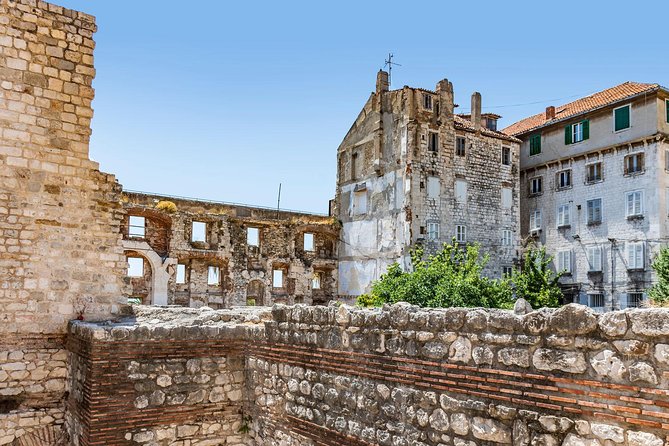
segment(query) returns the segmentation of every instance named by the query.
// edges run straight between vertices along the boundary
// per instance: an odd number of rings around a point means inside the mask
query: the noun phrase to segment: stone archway
[[[65,431],[59,426],[52,425],[28,433],[16,439],[12,444],[12,446],[67,446],[69,442]]]
[[[137,251],[148,261],[152,270],[152,283],[150,297],[151,305],[168,305],[168,289],[171,272],[169,266],[176,265],[177,260],[173,258],[168,258],[164,259],[155,252],[146,241],[127,240],[123,240],[123,245],[126,250]]]

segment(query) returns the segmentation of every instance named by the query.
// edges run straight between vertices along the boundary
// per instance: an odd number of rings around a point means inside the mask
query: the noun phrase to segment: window
[[[600,224],[602,221],[602,199],[596,199],[588,200],[586,204],[587,210],[587,224],[589,225]]]
[[[502,233],[502,245],[505,246],[511,246],[513,243],[513,238],[512,231],[510,230],[503,230]]]
[[[247,245],[249,246],[253,246],[258,247],[259,245],[259,229],[257,228],[250,227],[248,228],[247,229]]]
[[[352,154],[351,163],[351,180],[353,181],[357,179],[357,168],[358,164],[357,160],[358,156],[357,152]]]
[[[485,120],[485,127],[490,130],[495,131],[497,130],[497,119],[492,118],[490,117],[486,117]]]
[[[665,150],[665,170],[668,171],[669,171],[669,150]]]
[[[642,292],[629,292],[631,293],[627,293],[627,307],[630,308],[634,308],[642,306],[644,298]]]
[[[304,233],[303,238],[303,247],[304,251],[314,252],[314,234],[312,233]]]
[[[571,175],[572,172],[571,169],[561,171],[556,174],[556,186],[557,190],[569,188],[572,186]]]
[[[192,223],[192,227],[191,242],[206,242],[206,232],[207,224],[203,222],[193,221]]]
[[[567,227],[571,225],[570,218],[570,212],[571,206],[568,204],[565,204],[558,206],[557,217],[557,227]]]
[[[626,217],[634,217],[641,216],[643,212],[643,191],[634,191],[632,192],[628,192],[626,196]]]
[[[128,268],[127,277],[143,277],[144,273],[144,259],[140,257],[128,257],[127,260],[128,264]]]
[[[626,175],[640,173],[644,171],[644,153],[637,153],[630,155],[626,156],[624,160],[624,170]]]
[[[627,245],[627,253],[628,269],[632,270],[643,269],[645,264],[644,259],[644,242],[629,242]]]
[[[462,225],[456,225],[456,241],[462,243],[466,242],[466,226]]]
[[[542,225],[542,217],[541,210],[534,210],[530,215],[530,230],[533,231],[540,230]]]
[[[566,126],[565,129],[565,144],[567,145],[580,142],[589,139],[589,120],[585,120],[580,122]]]
[[[466,139],[463,137],[457,137],[456,140],[456,155],[461,156],[465,156],[466,150]]]
[[[272,280],[272,284],[273,288],[282,288],[284,287],[283,280],[284,271],[280,269],[274,269],[273,272]]]
[[[429,176],[427,180],[427,194],[428,198],[434,199],[439,198],[440,192],[440,181],[438,177]]]
[[[512,276],[513,272],[513,267],[509,266],[502,266],[502,278],[508,277]]]
[[[129,218],[129,228],[128,235],[131,237],[136,237],[145,238],[145,217],[135,216],[130,215]]]
[[[312,289],[315,290],[319,290],[321,289],[322,277],[322,273],[320,272],[314,272],[312,279]]]
[[[614,109],[613,113],[614,115],[614,130],[615,132],[624,130],[630,128],[631,124],[630,118],[631,108],[630,104],[625,106]]]
[[[502,188],[501,191],[501,202],[502,208],[506,209],[510,209],[512,207],[513,201],[513,193],[511,188]]]
[[[594,293],[592,294],[588,294],[588,306],[592,308],[602,308],[605,306],[605,302],[604,295],[601,293]]]
[[[533,195],[537,195],[542,193],[542,177],[535,177],[530,179],[530,194]]]
[[[208,269],[207,284],[210,285],[219,285],[220,283],[220,267],[216,266],[209,266]]]
[[[438,133],[434,132],[430,132],[429,135],[428,146],[428,150],[433,152],[437,152],[438,150],[438,143],[439,139],[438,137]]]
[[[504,165],[511,165],[511,149],[508,147],[502,147],[501,152],[501,163]]]
[[[176,269],[176,283],[179,284],[185,284],[186,282],[186,265],[184,264],[177,264]]]
[[[586,166],[586,183],[592,183],[597,182],[602,180],[602,165],[601,161],[596,163],[590,164]]]
[[[433,222],[431,222],[427,224],[427,232],[428,240],[437,240],[439,239],[440,227],[439,223]]]
[[[665,102],[666,118],[666,122],[669,123],[669,100],[666,100]]]
[[[353,197],[353,215],[361,215],[367,213],[367,193],[366,189],[364,190],[354,192]]]
[[[530,156],[537,155],[541,153],[541,134],[538,134],[530,136]]]
[[[456,180],[455,185],[455,197],[457,202],[460,203],[466,203],[467,199],[467,182],[463,180]]]
[[[432,102],[432,96],[424,93],[423,96],[423,105],[426,110],[432,110],[433,106]]]
[[[589,272],[602,272],[602,254],[601,247],[597,246],[592,246],[587,248],[587,259],[589,267]]]
[[[565,250],[561,251],[558,251],[556,256],[557,260],[557,271],[559,272],[563,271],[567,274],[571,274],[572,271],[571,266],[571,258],[572,254],[570,250]]]

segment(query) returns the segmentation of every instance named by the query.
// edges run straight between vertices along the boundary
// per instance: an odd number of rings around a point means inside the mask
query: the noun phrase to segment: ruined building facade
[[[496,278],[509,271],[517,257],[519,226],[519,139],[496,131],[497,115],[481,115],[481,96],[476,92],[472,97],[472,113],[467,116],[454,114],[453,85],[446,80],[440,81],[435,91],[406,87],[390,92],[387,72],[379,71],[376,87],[338,149],[337,187],[334,214],[342,223],[339,251],[339,293],[343,296],[356,296],[368,291],[370,283],[379,277],[391,263],[398,262],[406,269],[410,268],[410,251],[420,242],[430,254],[454,238],[461,243],[479,242],[491,258],[485,273]]]
[[[548,107],[545,112],[515,123],[503,131],[521,139],[521,227],[523,236],[531,242],[543,245],[554,258],[555,270],[567,272],[560,280],[567,302],[580,302],[601,311],[638,306],[647,298],[646,292],[656,280],[650,264],[661,245],[669,242],[669,92],[659,85],[627,82],[617,86],[559,107]]]
[[[122,198],[125,214],[120,228],[123,235],[123,245],[128,262],[129,297],[139,303],[159,305],[206,306],[213,308],[249,305],[272,305],[276,303],[324,304],[337,294],[337,252],[338,228],[332,218],[296,212],[143,194],[124,192]]]

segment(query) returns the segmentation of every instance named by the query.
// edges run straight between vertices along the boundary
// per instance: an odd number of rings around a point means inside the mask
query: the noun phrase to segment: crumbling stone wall
[[[67,321],[82,313],[87,318],[106,318],[119,309],[124,262],[118,229],[122,209],[118,201],[120,189],[113,176],[99,172],[97,163],[88,159],[88,148],[94,91],[91,86],[94,75],[93,58],[95,23],[92,16],[34,0],[1,0],[0,5],[0,333],[3,347],[0,354],[0,445],[16,440],[26,442],[34,435],[55,436],[52,427],[62,423],[65,386],[65,353],[63,339]]]
[[[245,425],[245,436],[230,432],[232,441],[260,445],[354,445],[470,446],[495,444],[534,445],[665,445],[669,428],[669,310],[639,309],[598,315],[586,307],[575,305],[517,315],[508,311],[458,308],[427,310],[403,304],[374,310],[341,307],[275,306],[271,311],[250,309],[226,311],[136,308],[135,323],[100,324],[73,323],[71,331],[81,351],[97,352],[81,355],[87,362],[88,375],[71,369],[70,376],[86,376],[70,397],[92,402],[79,412],[80,431],[109,445],[147,443],[166,445],[188,440],[201,441],[215,411],[228,409],[232,426]],[[188,389],[204,398],[201,402],[183,401],[178,421],[168,412],[172,386],[183,376],[191,380],[201,372],[189,374],[189,360],[212,364],[198,385]],[[219,376],[233,376],[220,402],[207,405]],[[193,426],[189,435],[157,439],[159,430],[175,426]],[[106,425],[123,409],[126,421]],[[245,358],[238,367],[227,370],[232,358]],[[149,355],[138,361],[133,352],[140,348]],[[231,410],[238,410],[236,425]]]
[[[126,255],[147,255],[152,251],[163,259],[172,259],[153,266],[155,270],[169,265],[165,277],[168,303],[195,307],[208,306],[217,309],[250,304],[269,305],[276,303],[325,303],[337,295],[337,243],[339,231],[332,218],[322,216],[193,200],[125,192],[123,198],[126,215],[120,228],[126,241]],[[129,237],[128,220],[131,215],[145,217],[145,238]],[[191,242],[192,221],[207,223],[207,235],[205,242]],[[145,297],[146,293],[146,280],[131,279],[130,296]],[[218,266],[221,272],[221,284],[211,285],[207,282],[208,266]],[[259,247],[247,245],[247,228],[257,228],[259,232]],[[282,269],[284,273],[284,286],[275,288],[272,282],[272,269]],[[176,283],[176,264],[185,264],[186,283]],[[304,250],[304,233],[313,234],[313,250]],[[175,205],[174,209],[163,210],[157,204],[169,200]],[[314,289],[311,282],[315,273],[320,275],[320,288]],[[127,242],[147,242],[141,250],[136,250]],[[145,269],[145,275],[151,276],[155,272]]]

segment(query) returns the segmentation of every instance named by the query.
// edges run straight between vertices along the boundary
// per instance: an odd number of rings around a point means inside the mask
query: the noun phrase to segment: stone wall
[[[34,0],[1,0],[0,5],[0,322],[1,347],[0,354],[0,445],[21,440],[25,445],[34,436],[50,437],[55,445],[58,425],[63,422],[63,399],[65,392],[65,354],[63,340],[67,322],[80,314],[87,318],[106,318],[119,309],[124,263],[119,227],[122,210],[118,201],[120,189],[113,176],[101,173],[98,164],[89,160],[88,148],[94,91],[91,85],[94,77],[93,58],[95,23],[92,16]]]
[[[71,370],[71,376],[84,377],[69,397],[91,402],[78,413],[82,444],[177,444],[181,441],[201,442],[219,410],[230,415],[230,424],[217,433],[220,442],[262,445],[355,445],[468,446],[492,444],[594,446],[632,445],[663,446],[669,431],[669,311],[652,309],[627,310],[599,315],[584,306],[570,305],[557,310],[535,311],[522,316],[500,310],[460,309],[422,310],[402,303],[382,309],[369,310],[340,307],[275,306],[272,310],[193,310],[137,308],[134,319],[114,324],[73,323],[71,332],[79,353],[88,365]],[[209,364],[206,372],[194,371],[188,364]],[[177,393],[186,399],[179,405],[169,406]],[[187,390],[177,388],[180,379],[186,379]],[[177,426],[193,426],[180,432]],[[169,410],[178,407],[178,417]],[[213,391],[225,381],[223,390]],[[165,429],[167,437],[157,437]]]

